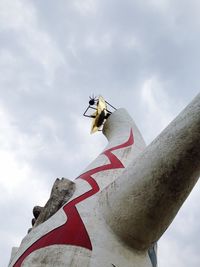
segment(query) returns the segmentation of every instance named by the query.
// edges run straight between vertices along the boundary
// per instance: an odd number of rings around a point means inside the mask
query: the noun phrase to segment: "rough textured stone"
[[[43,208],[44,207],[39,206],[35,206],[33,209],[33,214],[35,219],[36,219],[40,216],[39,215],[41,212]]]
[[[33,228],[44,222],[57,212],[72,196],[75,190],[75,183],[72,181],[65,178],[61,179],[57,178],[53,186],[49,199],[43,208],[39,206],[34,207],[33,212],[34,215],[36,220],[33,224]]]

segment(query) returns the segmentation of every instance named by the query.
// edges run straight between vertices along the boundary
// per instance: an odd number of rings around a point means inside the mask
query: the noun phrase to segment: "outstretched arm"
[[[165,130],[151,143],[137,159],[130,163],[121,176],[105,189],[101,196],[100,204],[106,220],[108,224],[117,235],[129,245],[137,249],[144,249],[149,248],[150,244],[158,240],[174,218],[183,203],[192,189],[200,175],[200,93]]]

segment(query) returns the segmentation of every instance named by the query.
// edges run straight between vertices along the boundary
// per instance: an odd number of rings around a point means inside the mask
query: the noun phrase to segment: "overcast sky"
[[[74,179],[104,148],[106,141],[102,134],[90,135],[90,121],[82,116],[91,94],[102,95],[116,107],[125,107],[134,119],[141,131],[148,145],[193,98],[199,92],[200,76],[200,1],[195,0],[82,0],[0,0],[0,164],[0,205],[1,209],[0,232],[0,266],[5,267],[8,263],[12,246],[18,246],[31,224],[33,206],[37,204],[43,205],[47,199],[56,176]],[[160,240],[158,254],[159,267],[177,266],[175,267],[200,267],[200,211],[200,185],[198,183],[171,226]]]

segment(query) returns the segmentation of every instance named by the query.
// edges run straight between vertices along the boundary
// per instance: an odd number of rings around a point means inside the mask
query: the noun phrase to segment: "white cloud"
[[[96,14],[98,5],[98,1],[96,0],[83,0],[85,1],[79,0],[74,0],[73,3],[74,7],[80,12],[80,14],[87,16],[86,15]]]
[[[45,173],[39,172],[34,167],[29,164],[29,161],[25,160],[27,157],[31,157],[31,151],[30,146],[35,147],[34,140],[32,140],[19,131],[10,115],[1,107],[0,112],[0,161],[1,165],[0,172],[1,172],[0,179],[0,186],[1,190],[0,199],[1,214],[3,214],[3,218],[0,231],[1,241],[1,248],[0,257],[8,263],[10,251],[12,246],[18,246],[26,232],[31,226],[32,210],[33,206],[37,204],[44,205],[48,198],[50,186],[46,182],[47,178]],[[5,249],[5,247],[9,247],[9,249]],[[33,154],[34,149],[32,151]]]
[[[145,80],[142,85],[140,94],[141,98],[142,117],[144,124],[145,130],[144,128],[144,133],[148,133],[147,142],[152,141],[170,122],[175,116],[177,110],[180,106],[180,102],[176,102],[176,106],[172,107],[174,103],[168,96],[165,87],[155,76]]]
[[[37,187],[39,188],[35,192],[36,199],[44,188],[45,184],[44,180],[38,177],[39,173],[30,166],[27,159],[34,156],[34,151],[36,147],[41,145],[39,140],[35,137],[34,139],[27,136],[18,130],[8,113],[1,107],[0,112],[0,119],[1,123],[0,130],[0,154],[1,170],[0,183],[4,190],[1,195],[1,200],[14,196],[19,196],[22,192],[27,196],[29,196],[28,190],[25,190],[25,186],[28,189],[29,186]]]
[[[165,13],[167,12],[169,7],[170,7],[170,1],[168,0],[151,0],[147,2],[149,3],[147,4],[151,5],[156,8],[160,10],[165,12]]]
[[[30,57],[35,61],[42,66],[45,72],[45,81],[47,85],[51,85],[53,82],[55,73],[58,68],[65,63],[64,57],[54,41],[49,35],[46,31],[42,30],[39,24],[38,18],[37,11],[31,3],[30,1],[19,0],[9,1],[11,0],[6,1],[4,0],[0,2],[0,31],[10,31],[16,34],[18,41],[23,48]]]
[[[31,8],[29,4],[25,5],[25,2],[20,0],[11,0],[13,1],[7,0],[1,0],[0,3],[0,29],[3,30],[21,30],[21,29],[26,27],[31,24],[35,17],[34,10],[35,9]],[[26,7],[29,6],[28,8]]]
[[[87,47],[94,50],[95,52],[95,53],[104,51],[105,50],[110,49],[113,43],[112,42],[112,38],[110,34],[108,33],[103,33],[105,34],[98,36],[100,35],[91,35],[87,38],[85,43]]]
[[[194,96],[199,90],[199,17],[199,5],[196,0],[186,1],[151,0],[147,1],[112,1],[85,0],[64,1],[0,0],[0,7],[0,93],[0,154],[2,166],[0,185],[3,190],[0,198],[3,215],[0,250],[0,258],[7,264],[4,254],[9,253],[12,246],[21,240],[30,224],[32,206],[46,201],[56,175],[74,178],[102,151],[107,140],[100,134],[90,135],[90,119],[81,119],[81,114],[86,104],[85,100],[93,88],[110,102],[119,107],[126,107],[135,116],[141,131],[148,143],[157,136],[160,132]],[[196,197],[186,208],[187,212],[174,222],[175,231],[165,233],[166,238],[160,245],[160,267],[171,266],[184,267],[198,262],[198,242],[187,241],[190,248],[182,248],[189,235],[193,240],[198,234],[199,222],[194,219],[198,217],[199,192]],[[191,226],[186,228],[182,221]],[[186,251],[189,255],[187,261],[185,257]],[[10,220],[10,213],[14,222]],[[184,254],[180,260],[182,250]],[[170,246],[174,251],[173,255]]]

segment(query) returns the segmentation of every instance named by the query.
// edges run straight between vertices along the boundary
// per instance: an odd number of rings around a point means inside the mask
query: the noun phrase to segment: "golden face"
[[[91,134],[97,132],[101,127],[102,126],[107,114],[107,106],[105,101],[103,97],[101,96],[100,95],[97,103],[97,109],[93,115],[94,117],[93,122],[92,120]]]

